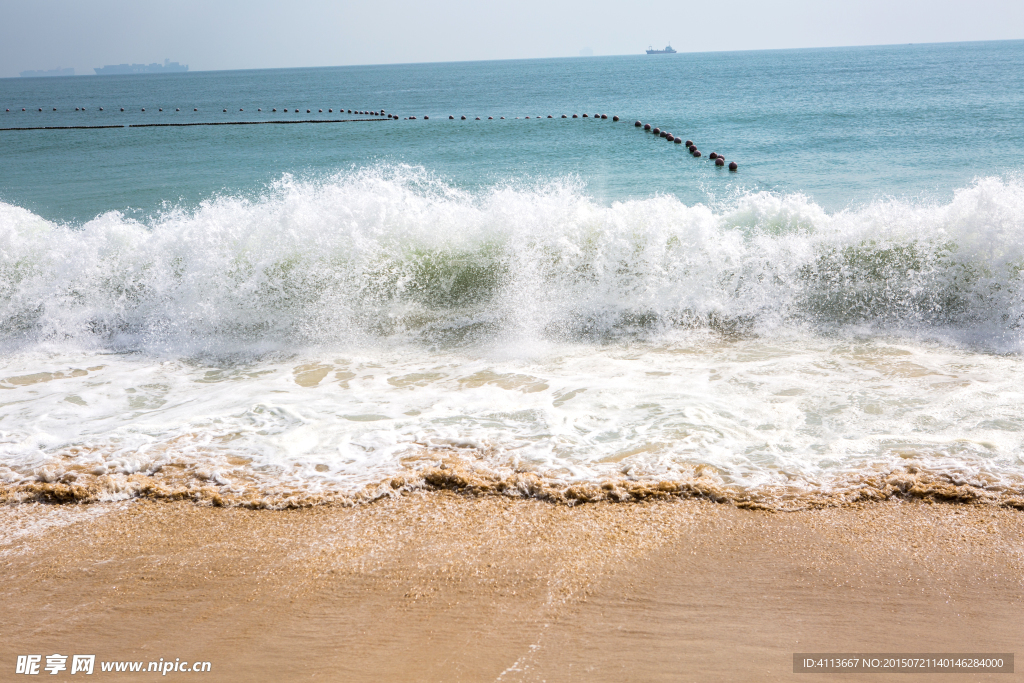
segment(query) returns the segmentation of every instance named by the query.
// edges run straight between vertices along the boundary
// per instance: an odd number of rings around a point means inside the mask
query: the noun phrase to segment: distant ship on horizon
[[[655,50],[650,45],[646,52],[648,54],[674,54],[678,52],[672,48],[671,45],[667,45],[664,50]]]
[[[45,70],[28,70],[20,72],[20,77],[47,77],[70,76],[74,75],[74,68],[55,68],[57,69]]]
[[[153,63],[147,65],[143,64],[129,64],[109,65],[95,68],[96,75],[150,74],[161,73],[182,73],[188,71],[188,65],[182,65],[177,62],[171,62],[166,58],[163,64]]]

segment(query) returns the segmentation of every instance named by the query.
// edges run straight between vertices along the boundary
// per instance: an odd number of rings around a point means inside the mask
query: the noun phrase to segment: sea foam
[[[453,344],[489,338],[587,340],[651,333],[674,327],[709,327],[759,335],[790,327],[868,329],[935,335],[1009,352],[1019,349],[1024,311],[1024,186],[1019,179],[981,178],[943,204],[889,198],[830,215],[804,196],[748,193],[726,204],[687,206],[668,195],[602,206],[571,180],[530,187],[507,185],[476,193],[458,190],[420,170],[398,166],[301,183],[286,175],[259,197],[222,196],[190,209],[177,208],[142,223],[111,211],[79,226],[54,225],[21,208],[0,203],[0,336],[9,349],[59,342],[115,350],[192,353],[342,346],[382,339]]]
[[[1024,244],[1024,185],[1014,178],[981,178],[943,204],[890,198],[832,214],[800,195],[749,193],[722,204],[687,206],[669,195],[603,205],[572,179],[532,186],[509,184],[474,193],[460,190],[419,170],[398,165],[301,183],[287,176],[259,196],[223,196],[142,222],[111,212],[79,226],[54,225],[17,206],[0,205],[0,462],[3,498],[105,499],[152,495],[280,505],[401,491],[429,485],[573,500],[695,494],[750,502],[839,495],[844,501],[908,495],[1013,501],[1024,499],[1024,369],[1020,362]]]

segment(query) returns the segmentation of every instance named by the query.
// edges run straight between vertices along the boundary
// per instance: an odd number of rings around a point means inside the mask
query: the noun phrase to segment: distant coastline
[[[49,70],[28,70],[20,72],[20,77],[48,77],[71,76],[75,75],[74,68],[56,68]]]
[[[93,69],[97,75],[151,74],[160,73],[183,73],[188,71],[188,65],[182,65],[177,62],[171,62],[166,58],[163,64],[155,63],[147,64],[130,64],[108,65]]]

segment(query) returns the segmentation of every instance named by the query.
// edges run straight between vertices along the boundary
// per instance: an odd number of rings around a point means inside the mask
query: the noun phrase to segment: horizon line
[[[214,69],[193,69],[187,64],[188,71],[165,74],[106,74],[101,76],[123,76],[184,75],[191,73],[203,73],[245,71],[260,71],[302,69],[322,69],[403,66],[430,64],[456,64],[492,62],[554,60],[561,59],[596,59],[614,57],[648,56],[645,52],[631,53],[582,55],[568,55],[548,57],[529,57],[425,61],[411,62],[389,62],[325,65],[288,66],[284,67],[253,67]],[[1005,42],[1022,42],[1024,38],[1003,39],[923,42],[812,46],[799,47],[688,51],[676,50],[677,55],[694,55],[751,52],[771,52],[817,50],[893,47],[918,45],[923,46]],[[67,76],[7,76],[0,79],[100,77],[102,74],[90,73],[75,74]],[[159,62],[124,62],[123,63],[90,68],[94,69],[138,63],[146,65]],[[75,67],[56,67],[52,69],[26,69],[23,71],[52,71]]]

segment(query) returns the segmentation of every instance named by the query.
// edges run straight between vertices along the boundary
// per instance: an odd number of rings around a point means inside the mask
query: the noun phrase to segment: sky
[[[680,52],[690,52],[1013,39],[1024,39],[1024,3],[1019,0],[731,0],[727,2],[640,3],[615,0],[301,0],[0,0],[0,77],[12,77],[28,69],[74,68],[77,74],[93,74],[92,68],[108,64],[161,62],[166,58],[189,65],[191,70],[211,70],[579,56],[589,50],[594,55],[639,54],[650,45],[660,48],[669,43]]]

